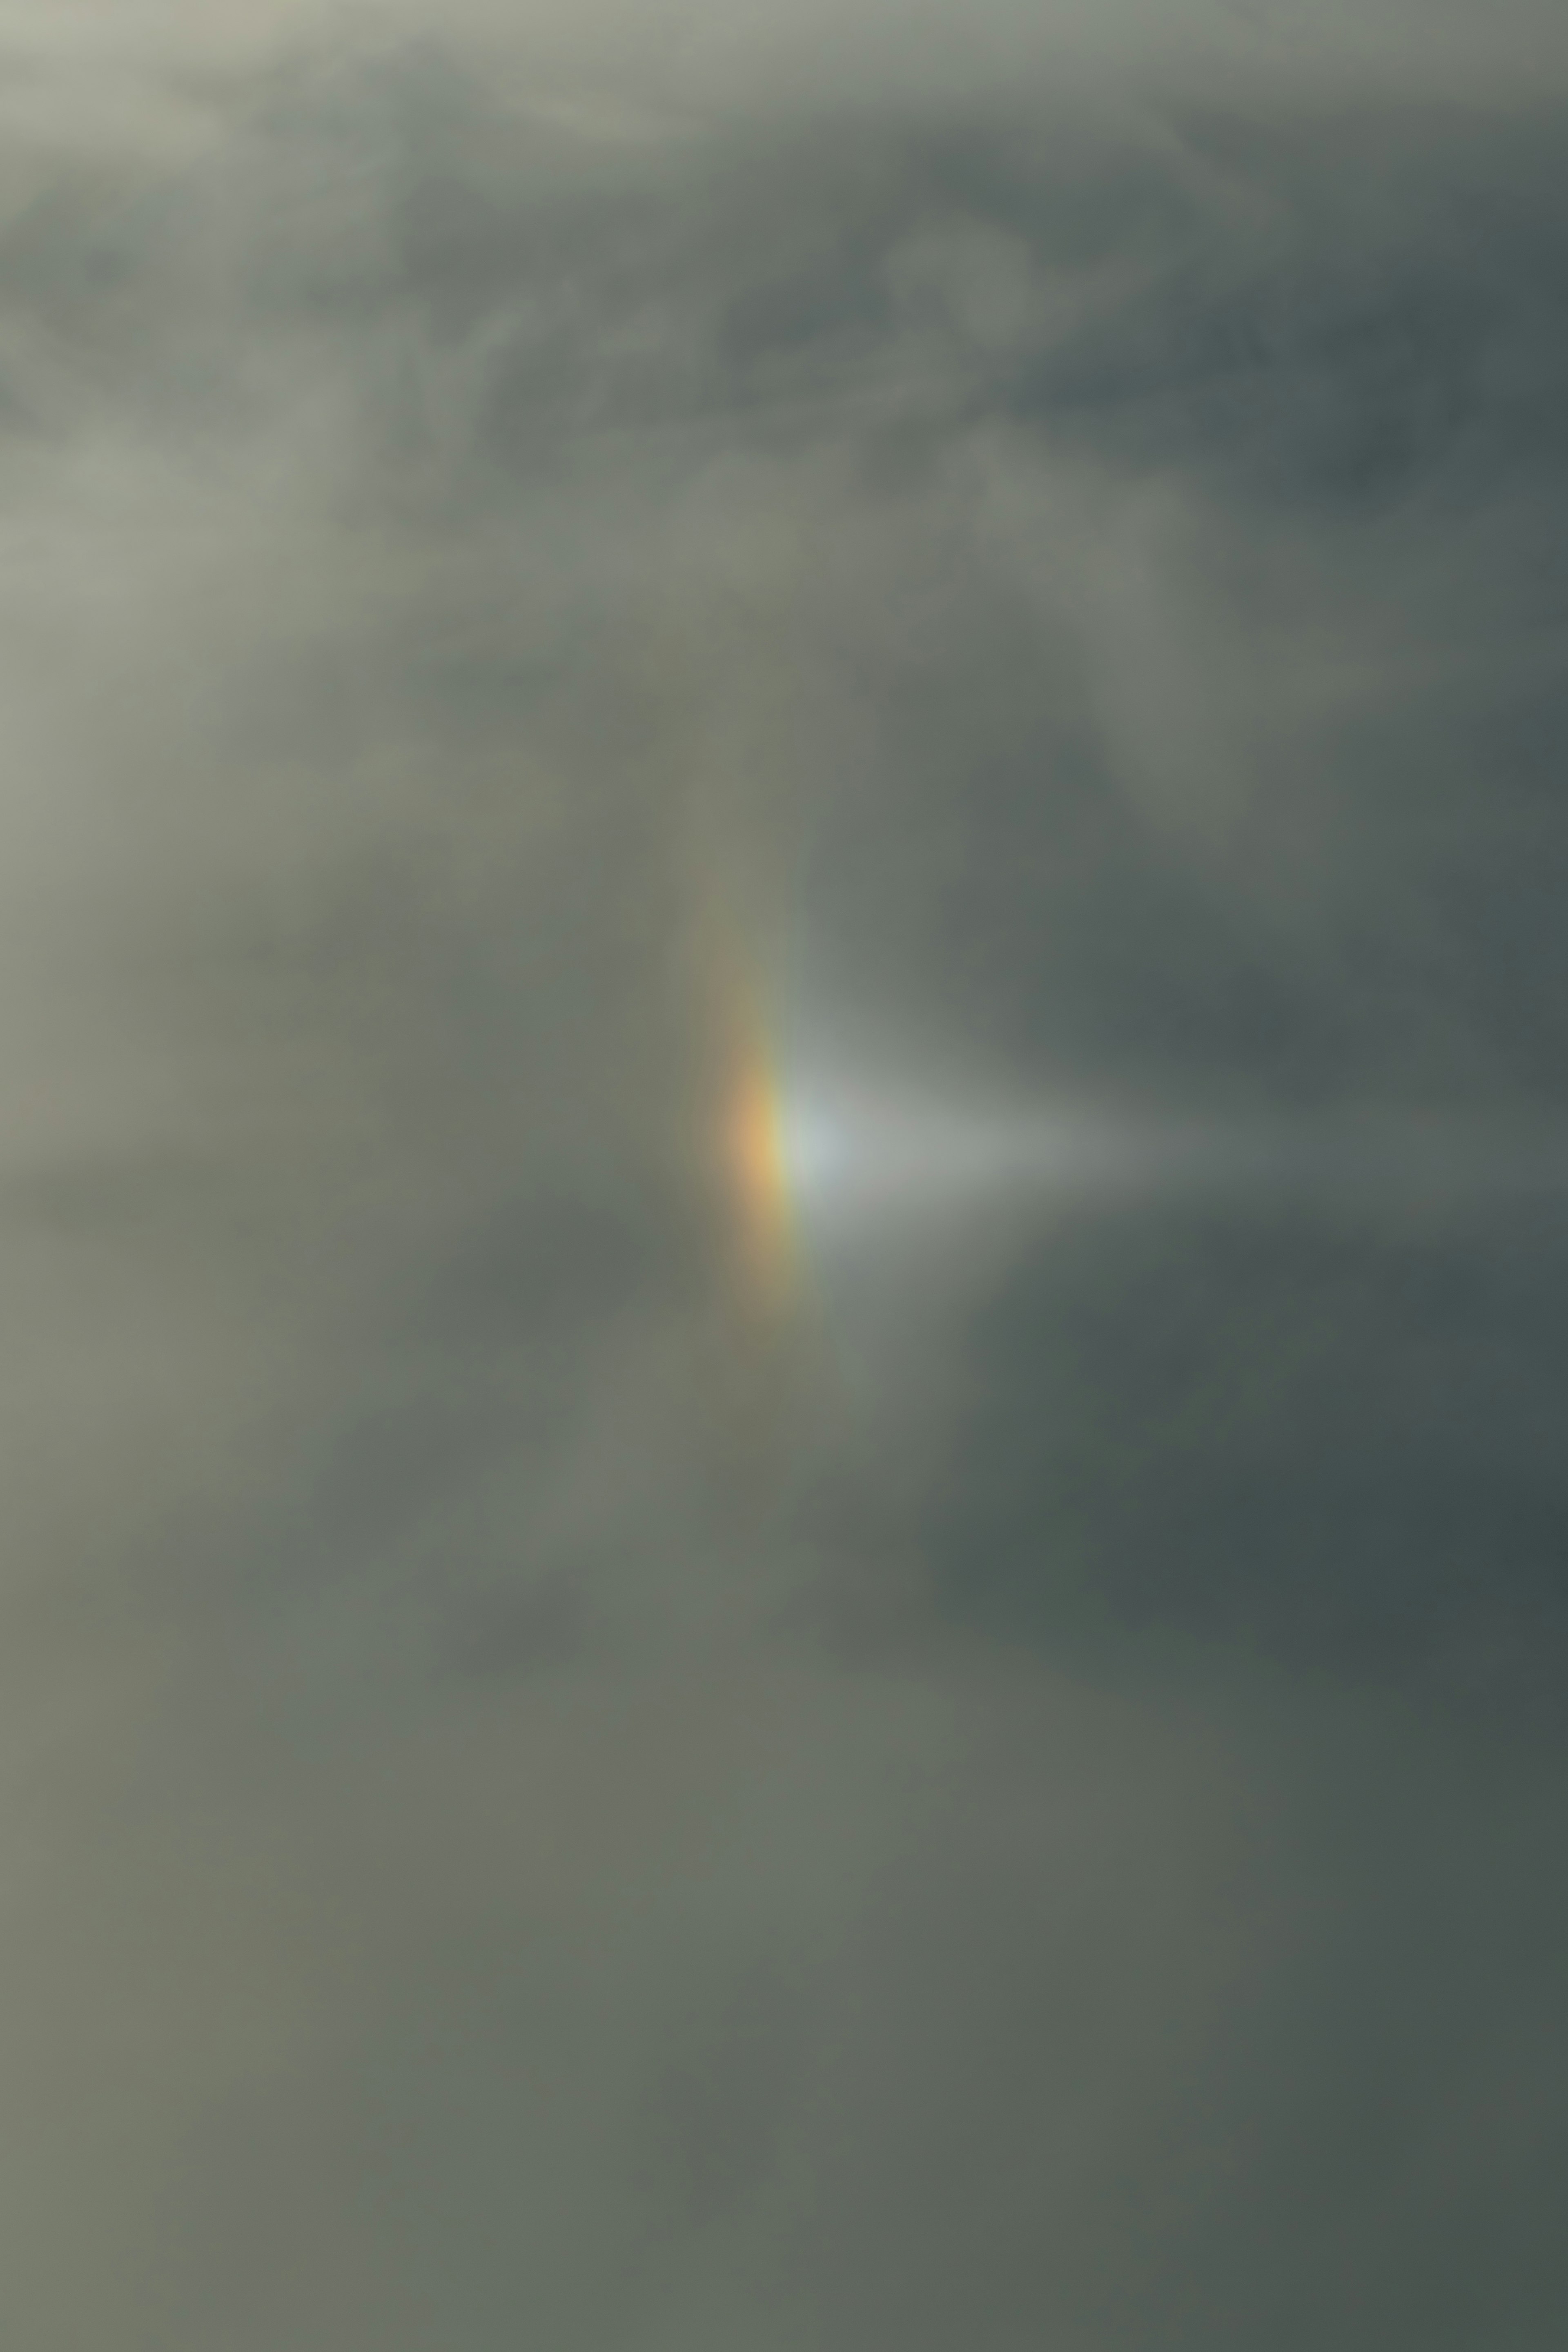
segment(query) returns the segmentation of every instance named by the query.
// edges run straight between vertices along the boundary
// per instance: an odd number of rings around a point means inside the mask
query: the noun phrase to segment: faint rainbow
[[[796,1298],[800,1276],[797,1208],[789,1147],[785,1102],[777,1052],[758,1005],[742,1000],[732,1006],[718,1114],[717,1151],[738,1280],[747,1307],[771,1320],[784,1317]]]
[[[723,890],[710,884],[694,929],[695,976],[705,1068],[700,1149],[727,1297],[753,1337],[783,1330],[805,1302],[798,1172],[791,1147],[785,1019],[787,959],[777,929],[759,908],[762,892],[742,890],[731,873]]]

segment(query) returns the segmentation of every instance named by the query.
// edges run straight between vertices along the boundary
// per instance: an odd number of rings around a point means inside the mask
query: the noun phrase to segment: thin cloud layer
[[[1092,1202],[841,1251],[794,1320],[743,1296],[717,1140],[737,1035],[784,1039],[799,1066],[1150,1118],[1426,1119],[1489,1150],[1562,1118],[1560,851],[1564,189],[1553,26],[1522,6],[1495,22],[1487,106],[1457,105],[1474,28],[1390,8],[1305,30],[1267,12],[1054,25],[851,16],[816,53],[809,18],[417,22],[386,13],[68,9],[9,26],[18,139],[0,200],[0,1022],[12,1109],[1,1135],[9,2185],[0,2333],[20,2350],[276,2346],[844,2347],[1489,2347],[1552,2338],[1565,2302],[1550,2160],[1568,2111],[1552,2053],[1561,1961],[1561,1249],[1555,1200],[1435,1181],[1415,1198]]]

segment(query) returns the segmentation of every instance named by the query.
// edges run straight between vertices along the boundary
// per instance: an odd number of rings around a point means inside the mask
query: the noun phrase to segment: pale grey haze
[[[1568,17],[1554,0],[1244,0],[509,5],[12,0],[0,9],[0,2347],[38,2352],[1554,2352],[1568,2337]],[[724,1140],[745,1069],[795,1111],[795,1230]],[[977,1134],[1058,1136],[1035,1183],[969,1187]],[[1193,1138],[1228,1139],[1210,1182],[1164,1181]]]

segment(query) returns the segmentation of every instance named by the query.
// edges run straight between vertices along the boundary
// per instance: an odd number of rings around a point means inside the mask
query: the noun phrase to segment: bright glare
[[[787,1097],[781,1108],[781,1143],[791,1193],[801,1203],[823,1196],[847,1174],[854,1157],[853,1133],[841,1116],[818,1100]]]
[[[1074,1125],[1055,1119],[999,1116],[914,1096],[844,1086],[830,1090],[820,1087],[790,1092],[780,1106],[781,1142],[791,1197],[807,1215],[918,1204],[929,1209],[958,1202],[1022,1178],[1035,1182],[1065,1174],[1073,1154]]]

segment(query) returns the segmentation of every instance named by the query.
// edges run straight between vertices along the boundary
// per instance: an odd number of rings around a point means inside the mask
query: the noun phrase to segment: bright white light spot
[[[957,1203],[1017,1175],[1020,1160],[1035,1171],[1049,1143],[1036,1122],[999,1121],[921,1097],[842,1086],[828,1091],[816,1086],[808,1092],[789,1094],[781,1115],[782,1142],[792,1197],[809,1214]]]
[[[852,1155],[851,1139],[843,1120],[819,1100],[787,1097],[781,1111],[781,1142],[791,1195],[803,1202],[819,1197],[845,1176]]]

